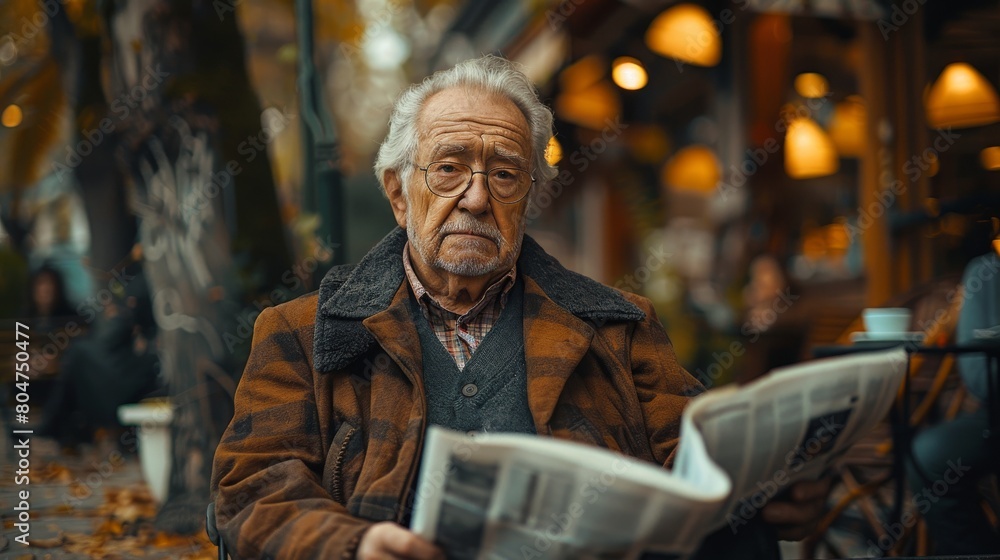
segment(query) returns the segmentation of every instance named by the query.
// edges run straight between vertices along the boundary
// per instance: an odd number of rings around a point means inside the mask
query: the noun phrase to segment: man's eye
[[[493,174],[494,177],[502,181],[517,181],[520,177],[520,172],[516,169],[497,169]]]
[[[457,169],[454,165],[446,164],[442,164],[438,166],[437,171],[445,173],[452,173],[457,171]]]

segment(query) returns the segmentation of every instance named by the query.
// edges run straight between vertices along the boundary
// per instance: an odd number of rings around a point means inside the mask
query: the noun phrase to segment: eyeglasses
[[[426,185],[433,194],[446,198],[452,198],[460,196],[468,190],[476,173],[485,175],[487,188],[491,196],[501,203],[512,204],[520,201],[526,196],[535,180],[528,172],[518,168],[507,167],[495,168],[484,171],[475,171],[469,166],[458,162],[430,162],[425,168],[415,164],[424,173]]]

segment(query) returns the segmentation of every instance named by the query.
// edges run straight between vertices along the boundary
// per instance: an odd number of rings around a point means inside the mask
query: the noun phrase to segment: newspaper
[[[442,547],[451,560],[562,559],[626,559],[661,560],[683,558],[695,552],[706,535],[728,524],[734,532],[747,523],[770,498],[794,481],[818,478],[832,462],[888,413],[908,364],[904,349],[819,360],[776,370],[746,386],[715,389],[693,399],[682,415],[681,437],[672,471],[604,449],[566,441],[520,434],[478,434],[474,437],[435,426],[430,427],[424,449],[411,530]]]

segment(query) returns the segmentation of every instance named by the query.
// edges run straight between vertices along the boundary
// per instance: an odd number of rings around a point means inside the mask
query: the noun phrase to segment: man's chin
[[[447,257],[439,257],[435,263],[436,267],[447,272],[458,276],[473,277],[478,277],[493,274],[499,269],[501,263],[498,258],[483,259],[481,255],[471,255],[463,259],[461,255],[450,255]]]

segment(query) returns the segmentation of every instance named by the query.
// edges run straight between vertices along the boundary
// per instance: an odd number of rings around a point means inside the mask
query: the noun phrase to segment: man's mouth
[[[459,231],[452,231],[445,233],[442,237],[442,239],[451,236],[455,236],[458,238],[473,238],[464,242],[486,241],[492,244],[498,244],[495,238],[489,234],[476,232],[467,230],[461,230]],[[463,242],[456,238],[455,242]]]

